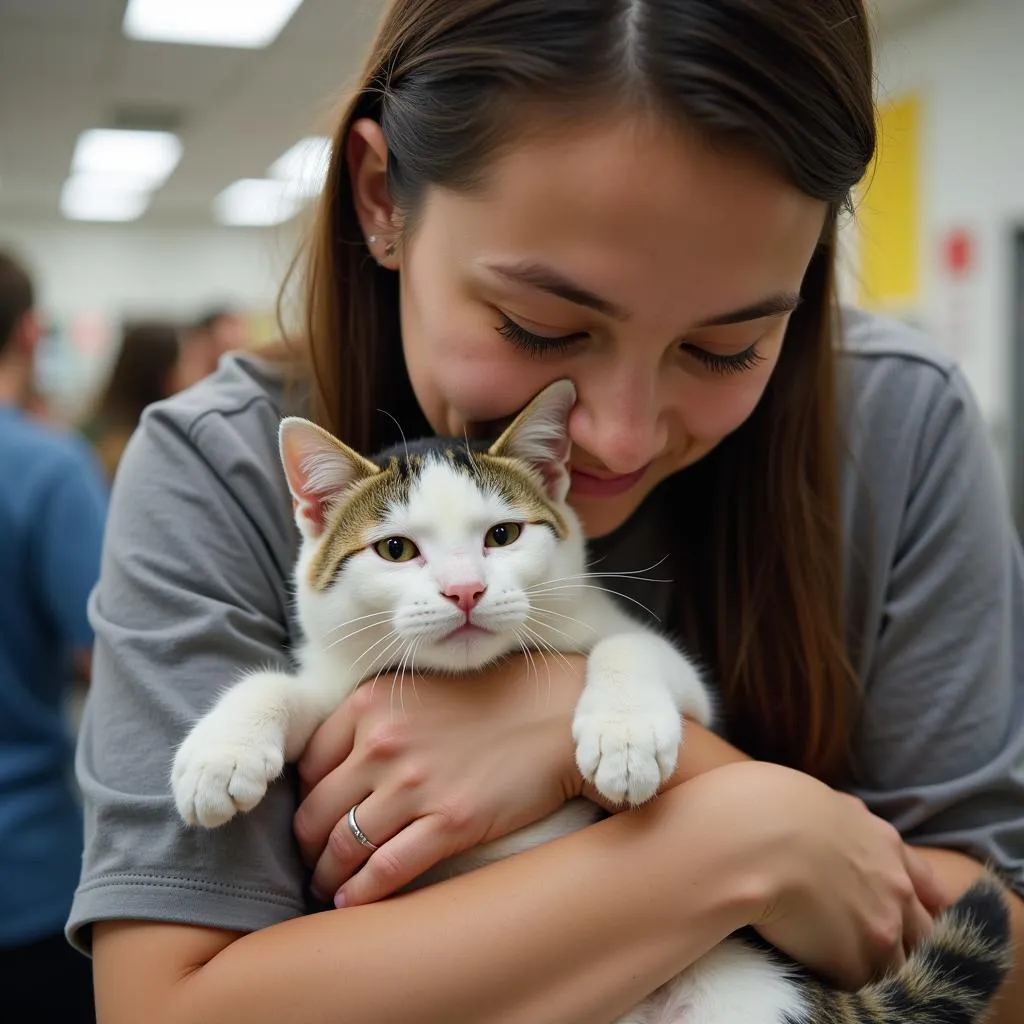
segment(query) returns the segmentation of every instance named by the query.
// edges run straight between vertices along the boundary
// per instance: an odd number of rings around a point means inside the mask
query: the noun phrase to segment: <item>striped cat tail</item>
[[[938,919],[930,936],[915,951],[901,970],[852,994],[838,993],[833,989],[817,988],[811,993],[805,1022],[820,1024],[980,1024],[1011,966],[1011,943],[1009,911],[1002,885],[991,876],[979,881]]]

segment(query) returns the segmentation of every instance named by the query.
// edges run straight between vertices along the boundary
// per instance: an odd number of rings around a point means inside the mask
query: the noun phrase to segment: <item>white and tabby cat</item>
[[[588,654],[587,675],[572,727],[580,770],[609,800],[637,805],[652,797],[674,769],[682,737],[681,714],[709,724],[712,702],[695,668],[673,644],[622,610],[585,572],[585,541],[578,521],[565,500],[568,487],[566,422],[576,391],[563,380],[545,388],[489,449],[435,439],[366,459],[306,420],[287,419],[281,425],[281,452],[303,541],[295,573],[299,617],[305,634],[297,674],[254,670],[225,692],[184,741],[173,764],[172,783],[178,809],[187,822],[212,828],[255,806],[286,763],[297,758],[317,726],[361,681],[386,668],[467,672],[523,647]],[[978,1020],[1009,964],[1007,908],[996,883],[982,883],[946,914],[931,937],[898,974],[851,997],[809,978],[780,955],[738,939],[727,940],[634,1009],[620,1024],[828,1024],[894,1021],[921,1024]],[[439,865],[421,883],[471,869],[593,823],[602,814],[591,802],[576,799],[542,822]]]

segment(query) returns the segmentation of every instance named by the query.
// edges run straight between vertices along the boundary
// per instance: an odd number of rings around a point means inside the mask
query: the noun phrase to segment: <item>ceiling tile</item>
[[[139,42],[122,39],[117,45],[108,74],[106,89],[111,99],[121,104],[140,106],[156,105],[185,108],[191,105],[216,103],[221,92],[247,65],[259,60],[261,56],[248,51]]]
[[[0,5],[0,18],[5,26],[32,26],[49,31],[74,31],[99,32],[119,25],[123,13],[125,0],[1,0]]]

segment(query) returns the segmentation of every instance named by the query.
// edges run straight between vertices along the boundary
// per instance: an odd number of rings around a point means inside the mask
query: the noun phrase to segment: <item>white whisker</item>
[[[410,458],[407,439],[403,429],[400,423],[395,416],[386,410],[382,409],[378,409],[377,411],[389,417],[395,424],[399,431],[403,445],[407,462],[410,461]]]
[[[327,632],[323,634],[322,639],[326,639],[330,635],[342,629],[369,618],[379,617],[386,618],[392,615],[390,611],[373,612],[368,614],[345,620],[330,628]]]
[[[550,624],[544,622],[528,614],[526,621],[533,622],[542,629],[550,630],[565,638],[572,646],[576,646],[576,640],[567,633]]]
[[[394,630],[390,630],[389,632],[369,646],[364,651],[361,655],[353,660],[352,667],[356,665],[372,651],[386,641],[392,638],[397,638],[401,640],[400,635]],[[371,666],[376,662],[378,655],[372,660],[367,668],[367,672],[372,671]],[[393,645],[388,645],[385,651],[390,650]]]
[[[373,658],[367,669],[367,677],[373,670],[373,666],[381,658],[381,665],[374,676],[370,685],[371,695],[375,687],[376,683],[380,677],[390,666],[393,662],[392,653],[396,648],[401,649],[403,639],[400,635],[396,634],[389,645],[381,652]]]
[[[398,686],[401,711],[404,719],[406,713],[404,701],[404,683],[406,671],[410,666],[412,657],[419,640],[419,637],[411,641],[399,667],[398,674]]]
[[[553,591],[571,589],[578,587],[586,589],[594,589],[609,594],[617,596],[634,604],[642,609],[655,620],[660,621],[660,617],[644,604],[631,596],[609,588],[594,585],[582,584],[566,584],[551,588],[551,591],[538,590],[531,592],[531,596],[547,596]]]
[[[374,622],[363,626],[343,636],[332,641],[325,649],[329,650],[354,636],[371,629],[377,628],[385,624],[384,622]]]
[[[419,637],[414,640],[413,654],[411,661],[410,677],[414,695],[422,708],[423,703],[418,693],[416,686],[416,678],[418,673],[415,662],[415,656],[423,639]]]
[[[567,666],[572,667],[564,655],[546,641],[530,627],[523,624],[521,627],[545,664],[548,678],[548,697],[550,701],[551,685],[551,670],[548,653],[554,654],[562,658]]]
[[[592,626],[576,617],[540,606],[531,605],[531,612],[556,616],[569,621],[574,622],[596,634],[598,631]]]
[[[533,628],[524,623],[520,626],[532,640],[537,645],[562,659],[565,665],[572,670],[572,665],[564,653],[558,650]]]
[[[657,583],[673,583],[673,579],[651,578],[642,574],[652,571],[665,562],[669,556],[666,555],[651,565],[642,569],[607,572],[585,572],[541,581],[538,586],[579,579],[606,578],[623,578],[634,579]]]
[[[533,651],[528,644],[524,641],[523,636],[519,630],[514,628],[512,632],[532,670],[535,677],[535,700],[539,703],[540,695],[539,676]],[[550,668],[548,665],[549,684],[550,689]]]
[[[400,698],[403,717],[405,717],[404,700],[401,683],[404,678],[405,665],[412,649],[413,642],[408,640],[393,674],[389,705],[389,714],[392,721],[394,720],[394,699],[396,687],[398,689]]]

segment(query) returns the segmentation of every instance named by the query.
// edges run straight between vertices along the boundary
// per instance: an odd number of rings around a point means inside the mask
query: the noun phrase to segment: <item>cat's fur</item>
[[[318,724],[363,680],[385,670],[467,672],[518,649],[587,653],[587,678],[572,724],[579,768],[606,798],[635,805],[652,797],[674,769],[682,735],[681,714],[707,725],[712,711],[708,692],[690,661],[672,643],[626,613],[586,572],[583,531],[564,498],[568,489],[566,420],[576,392],[565,380],[543,391],[490,448],[474,451],[466,444],[436,440],[367,460],[310,423],[290,418],[281,425],[281,451],[303,540],[295,574],[299,616],[305,635],[298,674],[255,670],[230,689],[196,725],[177,753],[171,779],[178,809],[187,822],[213,828],[257,804],[286,761],[295,760]],[[619,1024],[860,1024],[888,1021],[924,1024],[977,1021],[1008,968],[1008,917],[997,883],[984,882],[954,906],[901,972],[852,996],[829,989],[777,954],[738,939],[725,941],[634,1009]],[[542,822],[439,865],[421,883],[468,870],[593,823],[602,814],[591,802],[576,799]],[[374,545],[395,538],[394,552],[413,557],[389,562]],[[511,543],[496,544],[516,532],[490,533],[498,524],[512,524],[521,531]],[[478,630],[451,635],[469,623]]]

